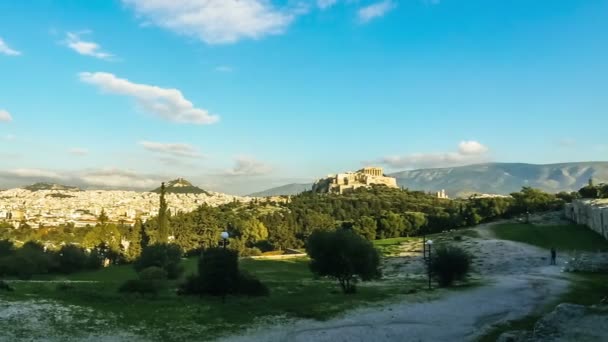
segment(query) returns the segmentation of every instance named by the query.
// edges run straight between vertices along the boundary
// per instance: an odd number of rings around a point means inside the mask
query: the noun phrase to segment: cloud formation
[[[233,168],[226,171],[223,175],[234,176],[258,176],[268,174],[272,171],[272,167],[265,163],[257,160],[252,157],[248,156],[239,156],[235,158],[235,164]]]
[[[380,160],[380,162],[393,168],[403,168],[410,169],[427,168],[450,167],[476,163],[487,161],[488,157],[486,153],[490,150],[487,147],[476,141],[462,141],[458,146],[457,152],[433,153],[421,153],[402,156],[389,156]]]
[[[0,37],[0,54],[3,54],[9,56],[17,56],[21,55],[21,52],[13,49],[9,47],[7,43]]]
[[[195,147],[189,144],[181,143],[167,143],[148,141],[140,141],[139,145],[149,151],[160,153],[177,157],[200,158],[202,156]]]
[[[90,41],[85,41],[80,38],[81,34],[69,32],[66,35],[65,44],[71,49],[82,55],[94,57],[100,59],[108,60],[115,56],[110,53],[103,51],[100,45],[94,42]]]
[[[317,0],[317,6],[321,9],[326,9],[330,7],[331,7],[337,3],[337,0]]]
[[[76,147],[69,149],[68,152],[73,155],[80,156],[84,156],[89,154],[89,150],[84,148],[81,148]]]
[[[87,186],[107,188],[118,188],[151,189],[156,188],[164,180],[158,176],[144,175],[130,170],[112,169],[106,169],[88,171],[83,174],[78,176],[78,180],[83,184]]]
[[[11,115],[8,111],[1,109],[0,110],[0,122],[11,122],[13,119]]]
[[[190,0],[186,1],[164,0],[122,0],[123,3],[132,8],[138,16],[150,23],[183,35],[194,36],[209,44],[224,44],[233,43],[243,39],[259,39],[268,35],[274,35],[283,33],[301,9],[297,6],[294,10],[275,8],[270,1],[264,0]]]
[[[16,178],[27,180],[39,181],[44,180],[64,180],[68,178],[65,174],[49,170],[39,169],[21,168],[4,171],[0,171],[0,177],[7,178],[11,177]]]
[[[383,16],[395,8],[396,8],[396,4],[391,0],[384,0],[361,8],[358,11],[358,18],[361,23],[366,23],[372,20]]]
[[[219,119],[217,115],[212,115],[206,110],[197,108],[188,100],[183,95],[178,89],[162,88],[157,86],[134,83],[126,79],[119,78],[110,73],[100,72],[83,72],[78,75],[81,81],[98,87],[104,92],[132,97],[143,110],[166,120],[179,123],[200,124],[200,125],[216,123]]]

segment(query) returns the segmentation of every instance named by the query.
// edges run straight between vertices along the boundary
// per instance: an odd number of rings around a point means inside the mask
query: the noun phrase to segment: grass
[[[16,282],[11,285],[16,289],[11,293],[0,293],[0,299],[15,301],[38,299],[48,299],[89,308],[97,315],[104,313],[103,317],[114,317],[112,324],[130,331],[136,327],[145,332],[146,339],[168,341],[208,339],[249,326],[260,319],[281,316],[287,318],[305,318],[324,320],[350,309],[375,303],[425,287],[423,282],[416,280],[398,281],[382,281],[371,284],[361,283],[356,295],[343,295],[336,282],[329,280],[315,280],[308,267],[308,258],[281,260],[259,260],[241,259],[241,268],[256,276],[270,288],[271,296],[258,298],[238,297],[229,297],[224,305],[218,298],[180,297],[175,294],[176,281],[172,289],[155,297],[146,297],[118,293],[117,289],[126,279],[135,279],[136,275],[131,265],[113,266],[96,271],[78,273],[65,276],[46,276],[36,278],[42,280],[89,281],[62,286],[49,282]],[[196,258],[184,260],[185,274],[194,273],[196,269]],[[383,241],[379,245],[389,248],[400,241],[396,240],[391,242]],[[69,327],[57,322],[59,330],[79,329],[79,326]]]
[[[377,240],[373,241],[373,245],[378,249],[382,256],[387,257],[393,256],[397,255],[400,251],[400,245],[412,242],[421,241],[421,238],[409,237],[400,237],[396,238],[392,238]]]
[[[496,225],[491,228],[495,234],[499,239],[510,240],[529,244],[548,249],[552,247],[564,251],[604,251],[608,250],[608,241],[595,232],[585,226],[575,225],[557,225],[553,226],[543,225],[519,224],[501,224]]]
[[[604,297],[608,296],[608,274],[573,274],[571,284],[568,290],[557,299],[538,312],[519,319],[495,326],[490,332],[478,339],[479,342],[494,342],[504,332],[516,330],[524,330],[531,331],[536,323],[541,317],[554,309],[557,304],[562,303],[569,303],[583,305],[591,305],[599,303]]]

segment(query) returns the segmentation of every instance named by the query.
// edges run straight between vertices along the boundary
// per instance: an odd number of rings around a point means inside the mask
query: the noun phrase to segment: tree
[[[143,226],[141,220],[137,219],[132,227],[129,229],[128,238],[129,243],[128,248],[125,252],[125,259],[131,262],[135,260],[140,256],[142,249],[142,240]]]
[[[268,230],[262,222],[255,218],[251,218],[240,221],[236,228],[240,234],[247,246],[252,246],[256,243],[268,239]]]
[[[451,286],[454,281],[464,279],[470,270],[471,258],[463,249],[456,247],[449,246],[436,249],[432,255],[431,260],[428,266],[430,268],[430,272],[438,282],[440,286],[444,287]]]
[[[169,215],[167,203],[165,198],[166,192],[165,185],[163,182],[161,185],[159,210],[158,217],[158,243],[165,243],[168,241],[169,233]]]
[[[201,293],[217,296],[222,296],[222,299],[225,300],[225,296],[230,293],[235,291],[239,279],[238,258],[237,252],[233,250],[216,247],[207,249],[202,254],[198,266],[199,275],[201,282]]]
[[[307,244],[307,252],[311,259],[310,266],[311,271],[318,276],[325,276],[337,279],[344,293],[354,293],[356,290],[355,284],[358,280],[367,281],[381,277],[380,264],[380,257],[378,252],[373,246],[371,242],[349,230],[340,229],[336,231],[316,231],[309,238]]]
[[[8,256],[14,253],[15,251],[15,247],[12,241],[11,241],[7,239],[3,239],[5,240],[0,240],[0,257],[3,257]]]
[[[363,216],[355,221],[353,228],[354,232],[361,236],[370,241],[374,240],[376,238],[377,224],[376,220],[372,217],[368,216]]]
[[[105,210],[103,207],[102,210],[99,216],[98,217],[98,223],[103,226],[104,225],[109,221],[109,217],[106,215]]]
[[[400,215],[396,213],[392,212],[385,212],[380,218],[378,222],[378,226],[379,236],[380,239],[397,237],[401,236],[404,232],[406,228],[406,222],[404,218]]]
[[[80,247],[73,245],[69,244],[61,247],[57,255],[58,263],[58,267],[59,271],[66,274],[75,272],[83,270],[86,266],[87,262],[87,256],[84,250]]]
[[[181,260],[182,252],[179,246],[174,244],[154,244],[144,248],[139,258],[134,265],[136,271],[139,272],[149,267],[155,266],[165,270],[169,279],[177,279],[183,272],[183,268],[181,265]]]

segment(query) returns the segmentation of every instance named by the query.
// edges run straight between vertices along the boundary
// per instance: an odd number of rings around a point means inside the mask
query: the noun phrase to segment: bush
[[[4,281],[0,280],[0,290],[11,292],[15,290],[9,285],[9,284]]]
[[[6,240],[0,240],[0,257],[3,257],[11,255],[15,252],[15,250],[13,242],[5,239]]]
[[[217,296],[224,296],[235,291],[239,277],[238,262],[238,255],[236,251],[228,249],[218,248],[211,248],[204,251],[199,260],[198,269],[201,280],[201,289],[202,293]]]
[[[258,248],[256,247],[252,247],[254,248],[243,248],[245,249],[241,250],[240,255],[244,257],[257,256],[258,256],[262,255],[262,251]]]
[[[135,263],[134,266],[137,272],[140,272],[145,269],[153,266],[161,268],[165,270],[169,279],[177,279],[183,272],[183,268],[181,265],[181,260],[182,252],[179,246],[174,244],[154,244],[144,248],[139,258]]]
[[[447,287],[452,285],[454,281],[464,279],[470,270],[471,258],[469,254],[461,248],[450,246],[448,247],[440,247],[434,251],[429,264],[431,274],[438,282],[441,287]]]
[[[139,274],[139,279],[129,280],[122,285],[119,289],[120,292],[130,293],[149,294],[155,295],[162,290],[167,288],[167,272],[161,268],[153,266],[142,270]]]
[[[328,276],[338,280],[344,293],[354,293],[356,289],[355,285],[358,280],[366,281],[374,279],[380,278],[381,274],[380,267],[380,257],[378,252],[374,247],[371,242],[349,230],[342,230],[333,231],[316,231],[309,237],[306,250],[311,259],[310,268],[313,273],[318,276]]]
[[[59,271],[66,274],[71,273],[77,272],[85,269],[87,265],[87,261],[88,257],[83,249],[74,245],[64,245],[59,251],[57,255],[58,267]]]
[[[245,272],[240,272],[238,280],[237,293],[248,296],[269,296],[269,288],[258,279],[252,275]]]
[[[188,276],[185,282],[179,286],[178,294],[183,295],[205,295],[220,296],[224,297],[229,294],[237,294],[251,296],[265,296],[269,294],[269,290],[265,285],[252,275],[239,271],[238,262],[238,255],[236,251],[222,248],[211,248],[204,251],[199,260],[198,267],[198,275],[192,275]]]

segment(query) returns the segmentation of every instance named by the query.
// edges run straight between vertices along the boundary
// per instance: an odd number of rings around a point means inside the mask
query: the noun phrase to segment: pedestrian
[[[551,265],[556,265],[556,250],[553,246],[551,249]]]

